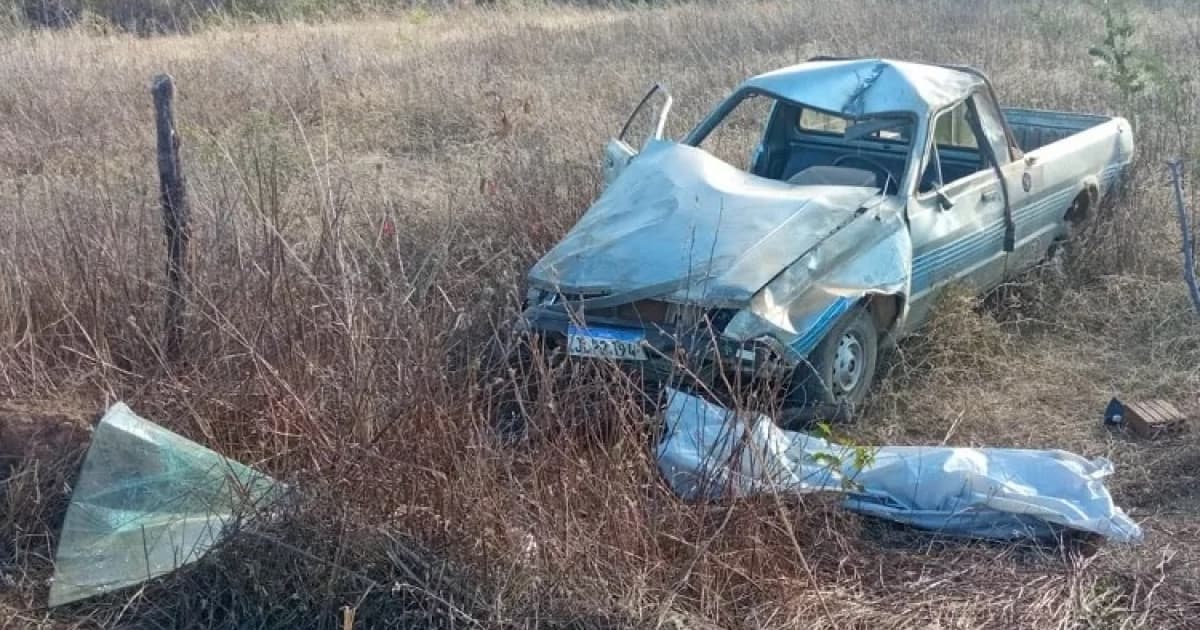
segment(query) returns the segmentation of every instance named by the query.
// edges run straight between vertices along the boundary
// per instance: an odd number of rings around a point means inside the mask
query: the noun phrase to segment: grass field
[[[1189,0],[1149,2],[1134,9],[1135,45],[1159,66],[1149,88],[1126,96],[1096,71],[1087,50],[1105,37],[1097,11],[1081,2],[962,0],[711,2],[644,8],[577,8],[538,5],[408,12],[313,23],[217,25],[186,35],[139,38],[88,25],[60,31],[8,30],[0,43],[0,416],[9,420],[0,511],[0,627],[341,628],[349,609],[358,627],[768,628],[1200,628],[1200,446],[1195,433],[1144,442],[1101,427],[1100,415],[1110,396],[1169,398],[1194,416],[1200,411],[1200,324],[1180,279],[1179,240],[1164,161],[1198,153],[1200,12]],[[971,64],[989,73],[1004,104],[1121,114],[1136,124],[1138,158],[1122,190],[1089,227],[1064,279],[1041,273],[980,300],[952,295],[929,328],[892,354],[867,413],[842,429],[856,442],[1059,448],[1115,461],[1110,489],[1147,532],[1145,544],[1078,556],[1063,550],[953,541],[886,527],[840,511],[833,499],[782,497],[698,507],[675,500],[658,479],[633,391],[604,370],[564,375],[533,412],[548,433],[521,448],[500,447],[487,429],[493,392],[508,376],[486,360],[507,341],[526,268],[568,228],[598,190],[599,151],[649,84],[662,79],[677,97],[669,132],[679,134],[745,77],[819,54],[868,55]],[[137,590],[51,613],[43,607],[55,536],[86,435],[82,423],[116,399],[170,428],[302,488],[298,506],[261,536],[240,538],[200,564]],[[150,78],[163,71],[177,79],[182,151],[193,200],[193,289],[183,361],[170,364],[159,357],[165,250],[158,206]]]

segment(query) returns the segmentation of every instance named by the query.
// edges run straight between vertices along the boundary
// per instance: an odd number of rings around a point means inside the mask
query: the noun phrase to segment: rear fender
[[[1078,223],[1086,220],[1097,209],[1101,194],[1101,186],[1099,177],[1092,175],[1083,178],[1073,199],[1077,199],[1082,196],[1085,201],[1081,208],[1073,209],[1078,215],[1073,216],[1070,211],[1063,219],[1072,223]]]

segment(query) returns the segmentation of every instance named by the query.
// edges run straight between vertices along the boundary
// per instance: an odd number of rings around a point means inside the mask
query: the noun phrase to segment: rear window
[[[803,131],[811,132],[830,133],[840,135],[844,134],[848,121],[847,119],[811,109],[802,109],[798,121],[799,128]]]
[[[863,139],[890,142],[907,142],[907,136],[910,126],[908,121],[897,118],[870,118],[859,121],[812,109],[802,108],[797,119],[797,126],[802,132],[838,136],[846,136],[848,129],[853,129],[853,140]]]

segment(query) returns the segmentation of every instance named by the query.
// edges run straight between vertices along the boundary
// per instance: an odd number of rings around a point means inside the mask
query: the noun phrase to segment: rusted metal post
[[[1195,253],[1195,235],[1190,225],[1189,217],[1184,198],[1182,182],[1182,169],[1183,165],[1181,160],[1173,160],[1168,163],[1175,195],[1177,212],[1182,234],[1182,244],[1184,263],[1184,278],[1189,290],[1192,302],[1196,312],[1200,315],[1200,289],[1196,276]]]
[[[190,234],[189,223],[190,211],[185,180],[179,155],[179,138],[176,132],[173,105],[175,91],[173,79],[167,74],[154,77],[152,89],[156,118],[157,160],[160,182],[160,195],[167,249],[167,291],[164,315],[164,357],[169,361],[177,360],[184,331],[184,317],[188,279],[187,253]]]

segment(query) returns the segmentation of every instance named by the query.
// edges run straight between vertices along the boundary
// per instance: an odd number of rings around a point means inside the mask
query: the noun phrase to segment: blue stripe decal
[[[1003,221],[993,223],[984,229],[915,258],[913,264],[912,292],[918,293],[926,289],[947,272],[955,269],[966,268],[988,256],[989,252],[1002,250],[1004,226]]]
[[[801,356],[807,356],[817,345],[837,319],[854,305],[855,300],[845,297],[839,297],[822,311],[803,334],[789,345]]]
[[[914,260],[914,268],[921,268],[926,266],[935,267],[943,266],[961,258],[971,252],[986,244],[998,235],[1002,236],[1004,224],[1000,221],[992,224],[983,229],[970,234],[936,249],[921,255]]]
[[[939,281],[953,276],[955,270],[966,269],[984,260],[1002,248],[1004,221],[1000,219],[975,232],[915,257],[913,263],[912,292],[919,293],[926,290]],[[1019,208],[1014,214],[1018,241],[1036,232],[1065,212],[1074,192],[1073,188],[1065,188]]]

